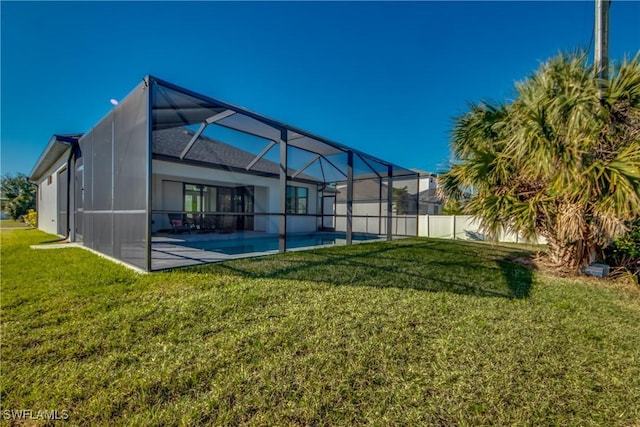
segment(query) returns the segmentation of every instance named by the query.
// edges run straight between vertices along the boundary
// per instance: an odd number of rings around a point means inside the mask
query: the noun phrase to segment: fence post
[[[456,220],[455,222],[456,215],[452,215],[452,224],[453,236],[453,240],[457,239],[456,238],[456,225],[455,227]]]
[[[430,216],[431,215],[427,214],[426,219],[427,237],[430,237]]]

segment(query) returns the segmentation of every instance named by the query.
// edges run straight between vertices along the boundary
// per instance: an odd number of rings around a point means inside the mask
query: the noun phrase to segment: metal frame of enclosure
[[[220,237],[224,221],[231,221],[234,238],[245,239],[262,233],[278,238],[277,250],[282,253],[288,249],[288,238],[297,233],[297,226],[320,233],[328,230],[344,234],[344,244],[351,244],[358,233],[390,240],[396,236],[418,236],[419,175],[414,172],[378,158],[231,104],[198,94],[149,75],[93,128],[79,139],[74,158],[71,212],[72,238],[97,251],[147,271],[168,268],[154,262],[153,246],[158,236],[169,236],[174,239],[197,234],[206,240],[206,231],[212,231],[211,237]],[[176,235],[168,225],[171,215],[181,215],[190,232]]]

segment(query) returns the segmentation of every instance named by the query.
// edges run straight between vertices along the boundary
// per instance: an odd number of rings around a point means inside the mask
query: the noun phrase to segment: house
[[[366,233],[381,233],[384,226],[384,219],[390,197],[392,216],[392,230],[395,235],[416,235],[418,224],[414,221],[415,215],[438,215],[442,213],[443,199],[438,195],[437,182],[437,175],[417,169],[411,169],[416,175],[402,179],[393,180],[391,195],[388,194],[389,183],[383,176],[364,172],[358,175],[358,179],[354,180],[352,212],[354,218],[360,219],[353,223],[354,231]],[[347,203],[346,182],[337,182],[336,192],[335,207],[338,217],[336,221],[344,227],[344,223]]]
[[[437,175],[418,169],[413,169],[411,170],[419,174],[418,210],[419,215],[441,215],[444,204],[444,200],[439,192],[438,185],[439,185]]]
[[[39,229],[57,234],[99,253],[146,271],[325,244],[350,244],[358,240],[389,239],[396,235],[417,235],[417,215],[392,211],[391,195],[379,191],[365,202],[359,195],[362,183],[375,177],[379,185],[398,187],[417,182],[418,174],[370,155],[237,106],[190,91],[149,75],[86,134],[53,135],[29,176],[38,186]],[[371,221],[370,215],[359,216],[360,207],[377,201],[376,228],[360,225]],[[413,226],[395,230],[392,224],[398,215]],[[337,209],[337,197],[343,199],[344,211]]]

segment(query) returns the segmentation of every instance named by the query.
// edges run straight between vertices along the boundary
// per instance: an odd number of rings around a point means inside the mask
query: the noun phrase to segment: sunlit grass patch
[[[636,294],[578,279],[558,279],[529,270],[512,260],[532,255],[521,248],[425,239],[412,239],[291,253],[146,275],[137,274],[81,249],[35,251],[28,246],[53,237],[37,231],[2,231],[2,374],[0,380],[3,409],[69,409],[70,423],[86,425],[315,425],[457,425],[632,425],[640,419],[640,305]]]

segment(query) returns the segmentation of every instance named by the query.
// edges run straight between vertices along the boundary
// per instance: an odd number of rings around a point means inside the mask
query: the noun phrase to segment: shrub
[[[37,228],[37,221],[38,215],[36,211],[32,209],[29,209],[26,215],[22,216],[25,223],[29,226],[33,228]]]
[[[639,282],[640,272],[640,218],[631,223],[629,231],[623,236],[612,243],[607,249],[605,253],[607,263],[614,266],[621,267],[630,272],[637,283]]]

